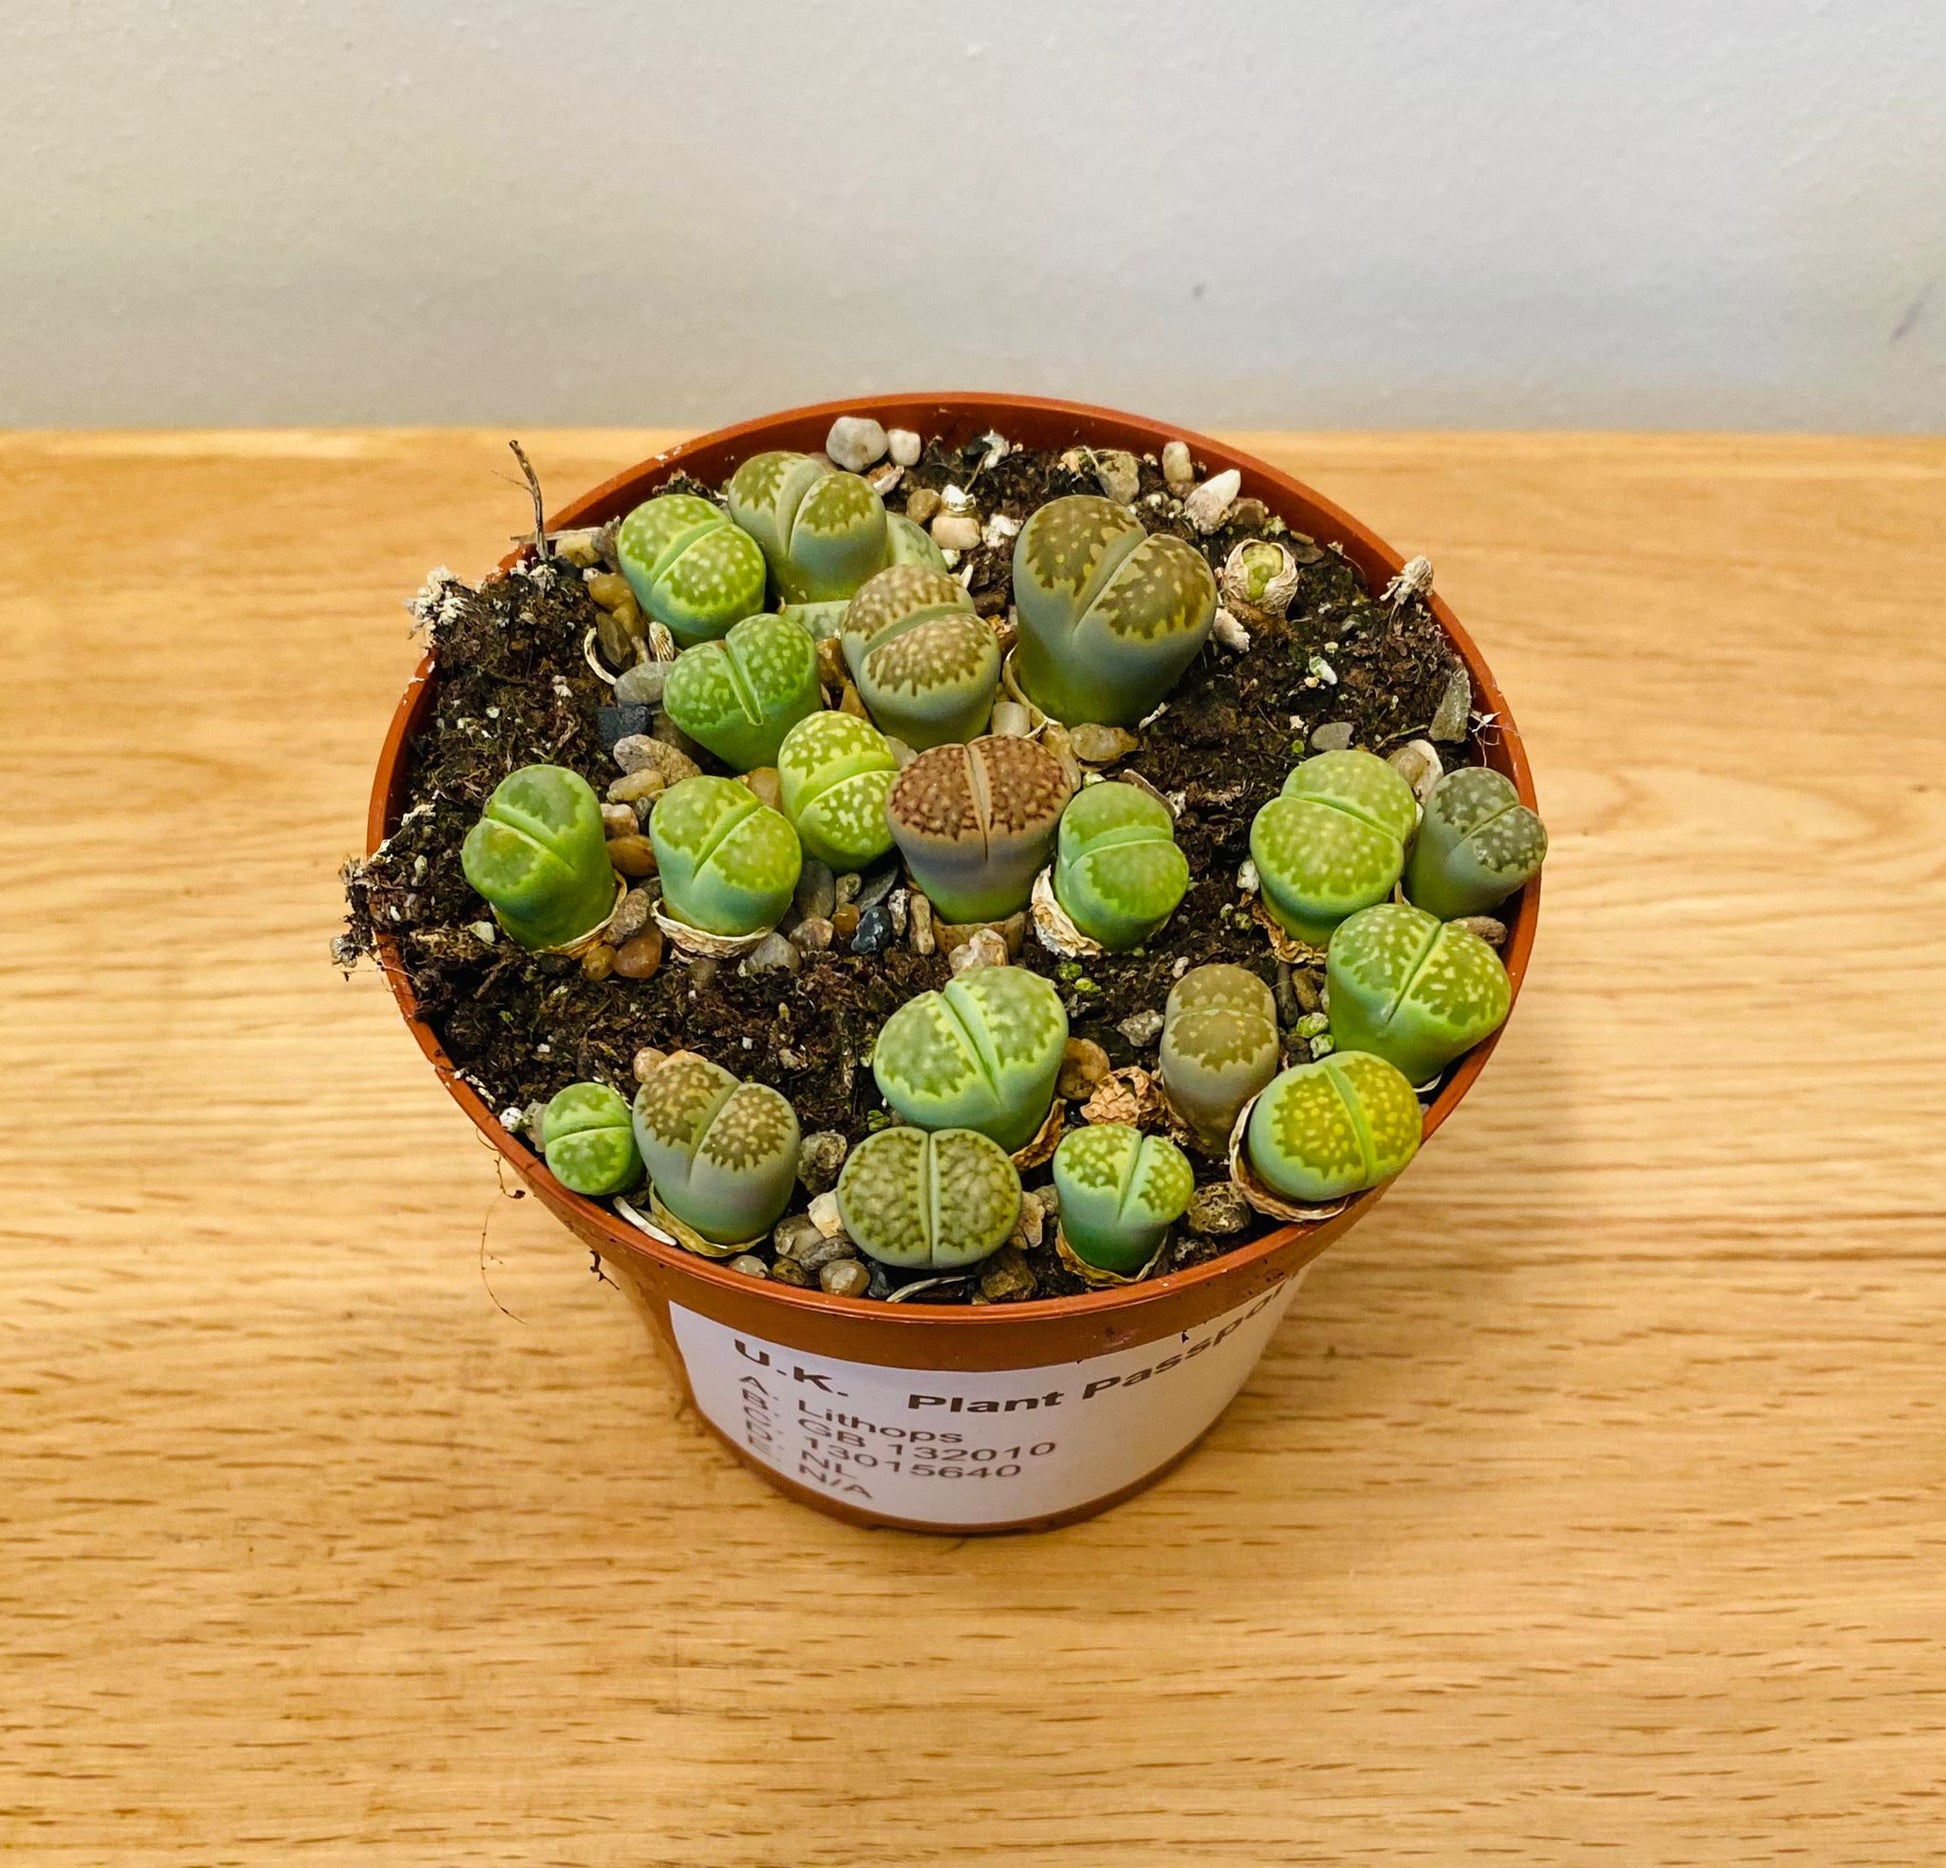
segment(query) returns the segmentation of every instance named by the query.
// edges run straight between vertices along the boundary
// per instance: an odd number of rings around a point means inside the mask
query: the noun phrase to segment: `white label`
[[[727,1437],[777,1473],[857,1507],[926,1524],[974,1527],[1024,1521],[1093,1502],[1143,1478],[1188,1446],[1230,1402],[1252,1369],[1305,1274],[1299,1274],[1187,1332],[1082,1361],[973,1373],[900,1368],[819,1357],[733,1329],[673,1303],[669,1313],[698,1407]]]

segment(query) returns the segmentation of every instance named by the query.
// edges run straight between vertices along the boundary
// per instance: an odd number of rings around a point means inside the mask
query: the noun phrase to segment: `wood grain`
[[[357,847],[371,757],[414,652],[400,604],[433,559],[477,572],[526,515],[498,435],[322,433],[18,436],[0,441],[5,908],[0,1322],[5,1340],[0,1842],[37,1863],[917,1864],[1920,1863],[1941,1854],[1946,1124],[1945,443],[1805,439],[1267,436],[1253,443],[1435,564],[1520,711],[1555,840],[1540,945],[1516,1025],[1466,1107],[1372,1219],[1321,1263],[1244,1398],[1177,1476],[1104,1519],[1040,1539],[961,1544],[847,1529],[776,1498],[685,1419],[626,1306],[531,1202],[500,1198],[491,1161],[420,1062],[378,981],[329,968],[338,861]],[[523,437],[563,497],[671,437],[610,431]]]

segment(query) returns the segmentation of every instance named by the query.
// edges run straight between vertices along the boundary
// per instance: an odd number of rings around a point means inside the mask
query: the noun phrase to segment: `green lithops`
[[[682,1051],[660,1062],[638,1089],[633,1106],[633,1135],[658,1197],[669,1213],[707,1240],[719,1244],[743,1243],[761,1236],[779,1219],[795,1190],[800,1131],[791,1103],[769,1086],[745,1082],[693,1052]]]
[[[594,1197],[627,1190],[641,1175],[644,1167],[633,1133],[629,1103],[609,1085],[593,1082],[579,1082],[561,1091],[547,1104],[542,1119],[540,1139],[549,1171],[570,1191]]]
[[[1260,808],[1252,824],[1250,846],[1266,906],[1279,924],[1298,939],[1323,948],[1344,917],[1387,898],[1399,879],[1419,809],[1409,784],[1389,763],[1362,749],[1325,752],[1306,760],[1287,776],[1281,794]]]
[[[941,548],[926,530],[902,514],[887,513],[889,562],[893,564],[914,564],[945,573],[947,565]]]
[[[1428,1084],[1450,1063],[1501,1026],[1511,1005],[1511,984],[1499,957],[1482,938],[1409,904],[1386,903],[1347,918],[1332,938],[1327,959],[1330,1031],[1337,1050],[1372,1052],[1396,1066],[1412,1084]]]
[[[498,925],[520,946],[533,950],[571,945],[607,921],[616,906],[616,878],[606,852],[600,802],[587,782],[573,771],[550,765],[531,765],[512,772],[494,789],[480,821],[469,832],[462,847],[462,867],[469,885],[488,901]]]
[[[668,627],[679,645],[723,636],[732,624],[764,608],[765,560],[755,541],[709,500],[686,494],[661,494],[636,507],[621,524],[615,540],[619,564],[642,609]]]
[[[727,499],[731,517],[758,544],[783,601],[794,605],[851,597],[862,583],[889,562],[891,546],[886,514],[878,493],[859,475],[837,471],[809,455],[773,450],[746,460],[728,484]]]
[[[736,623],[722,639],[700,643],[684,650],[667,674],[663,709],[682,731],[739,772],[775,763],[780,743],[791,727],[822,707],[815,647],[802,628],[777,616],[758,614]]]
[[[1540,870],[1547,850],[1547,834],[1539,816],[1521,802],[1512,781],[1489,767],[1464,767],[1447,774],[1432,788],[1404,875],[1407,899],[1445,920],[1487,913]]]
[[[1012,580],[1019,622],[1018,673],[1025,692],[1043,711],[1068,724],[1092,722],[1131,726],[1150,713],[1175,686],[1211,630],[1216,604],[1215,578],[1201,552],[1166,532],[1150,535],[1127,509],[1095,495],[1075,495],[1051,501],[1032,514],[1016,538]]]
[[[1052,884],[1058,902],[1079,930],[1113,953],[1138,947],[1158,930],[1179,904],[1189,884],[1188,862],[1174,840],[1174,819],[1163,801],[1129,783],[1107,782],[1086,787],[1067,804],[1059,826]]]
[[[1241,1107],[1267,1083],[1277,1070],[1280,1055],[1275,999],[1270,987],[1254,973],[1235,965],[1216,963],[1191,969],[1173,986],[1166,1003],[1158,1066],[1167,1098],[1203,1148],[1214,1154],[1224,1151]]]
[[[783,812],[807,853],[841,873],[861,869],[891,848],[892,839],[885,804],[896,777],[897,763],[883,733],[851,714],[822,710],[797,723],[785,737],[776,757]]]
[[[946,1271],[973,1264],[990,1256],[1014,1233],[1022,1195],[1018,1174],[1006,1152],[984,1135],[959,1127],[936,1131],[897,1126],[872,1135],[851,1152],[837,1181],[837,1200],[847,1233],[867,1256],[900,1269]]]
[[[745,785],[720,777],[701,775],[683,779],[656,798],[648,826],[668,914],[694,927],[722,936],[742,936],[774,927],[791,901],[803,860],[797,836],[784,816],[761,803]]]
[[[1070,795],[1069,780],[1058,759],[1031,738],[989,735],[963,744],[943,744],[918,755],[898,776],[886,803],[889,825],[912,876],[943,919],[954,924],[1000,920],[1027,906],[1036,873],[1049,861],[1062,811]]]
[[[1136,1272],[1153,1257],[1172,1223],[1184,1212],[1195,1190],[1194,1174],[1186,1155],[1168,1139],[1109,1122],[1075,1129],[1063,1137],[1053,1156],[1052,1175],[1060,1197],[1060,1226],[1071,1250],[1088,1265],[1118,1273]]]
[[[1057,989],[1041,975],[1015,966],[992,966],[961,974],[940,990],[921,993],[901,1007],[884,1023],[874,1047],[873,1074],[885,1102],[911,1123],[928,1129],[965,1128],[978,1130],[1012,1154],[1034,1137],[1048,1116],[1068,1036],[1068,1020]]]
[[[1308,1204],[1327,1203],[1382,1183],[1397,1174],[1415,1156],[1422,1134],[1422,1111],[1409,1081],[1378,1055],[1341,1050],[1317,1062],[1297,1065],[1278,1076],[1259,1096],[1246,1126],[1249,1165],[1272,1190],[1290,1200]]]
[[[898,564],[877,573],[852,597],[841,629],[843,649],[861,698],[877,724],[916,750],[972,739],[985,730],[1000,676],[1000,655],[996,638],[957,579],[921,564]]]

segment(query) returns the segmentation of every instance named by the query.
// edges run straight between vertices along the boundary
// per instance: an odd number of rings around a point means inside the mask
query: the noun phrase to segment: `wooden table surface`
[[[1946,443],[1731,438],[1269,436],[1252,445],[1421,552],[1516,701],[1554,839],[1541,935],[1521,1010],[1479,1088],[1380,1211],[1320,1263],[1247,1391],[1192,1461],[1138,1502],[1042,1539],[953,1542],[847,1528],[773,1496],[687,1418],[626,1304],[533,1202],[501,1199],[492,1160],[421,1061],[378,978],[330,968],[339,861],[359,847],[371,759],[415,652],[400,605],[433,561],[478,573],[526,519],[498,434],[275,432],[0,437],[5,844],[0,1437],[0,1846],[36,1862],[749,1865],[1443,1863],[1922,1863],[1946,1854],[1946,1347],[1946,626]],[[558,499],[672,438],[607,431],[523,436]]]

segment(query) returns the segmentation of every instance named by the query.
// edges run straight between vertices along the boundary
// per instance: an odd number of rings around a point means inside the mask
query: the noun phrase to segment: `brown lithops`
[[[1000,920],[1026,906],[1035,875],[1048,861],[1071,786],[1058,760],[1030,738],[992,736],[924,751],[901,774],[888,797],[886,817],[913,878],[945,920],[960,924]]]

